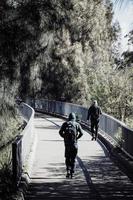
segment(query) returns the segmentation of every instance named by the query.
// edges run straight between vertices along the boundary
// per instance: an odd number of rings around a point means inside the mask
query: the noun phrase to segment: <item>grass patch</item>
[[[10,198],[12,193],[13,193],[13,188],[12,171],[12,164],[11,159],[12,161],[11,152],[11,145],[7,145],[9,146],[5,148],[1,151],[0,152],[0,195],[3,200],[12,199]]]
[[[5,145],[10,141],[14,139],[15,137],[21,133],[24,127],[24,122],[20,117],[19,115],[18,117],[16,116],[17,117],[8,119],[8,123],[6,125],[3,129],[4,130],[0,132],[0,148]]]
[[[10,154],[10,153],[9,149],[8,151],[5,151],[3,155],[8,156],[3,158],[5,159],[3,160],[1,160],[0,163],[0,194],[1,200],[23,200],[23,196],[21,192],[17,191],[17,193],[15,190],[13,177],[12,170],[12,166]]]
[[[12,114],[7,112],[8,113],[5,113],[0,116],[0,200],[19,200],[23,199],[21,193],[19,192],[15,192],[13,176],[12,171],[12,142],[15,138],[15,137],[21,133],[25,126],[25,122],[22,119],[18,112]]]

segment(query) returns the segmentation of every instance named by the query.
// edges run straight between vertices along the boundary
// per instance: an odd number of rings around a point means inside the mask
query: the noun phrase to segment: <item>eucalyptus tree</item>
[[[9,104],[13,108],[15,95],[19,93],[22,98],[29,96],[43,98],[57,99],[58,100],[62,97],[68,101],[82,104],[86,104],[94,96],[92,91],[94,91],[96,74],[102,73],[106,76],[107,72],[111,69],[112,63],[112,45],[113,37],[112,18],[113,14],[112,9],[112,4],[110,0],[104,1],[94,0],[48,0],[9,0],[5,1],[3,0],[0,4],[1,15],[0,21],[1,25],[0,36],[1,77],[0,86],[1,94],[1,105],[5,105],[7,101],[7,109],[10,113]],[[4,99],[4,104],[2,99]]]

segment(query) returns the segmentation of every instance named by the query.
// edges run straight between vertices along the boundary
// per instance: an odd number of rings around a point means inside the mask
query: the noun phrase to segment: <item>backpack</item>
[[[76,136],[77,138],[77,131],[76,124],[72,123],[74,122],[69,121],[69,123],[68,121],[66,125],[65,136],[65,143],[71,144],[75,144],[77,140]]]

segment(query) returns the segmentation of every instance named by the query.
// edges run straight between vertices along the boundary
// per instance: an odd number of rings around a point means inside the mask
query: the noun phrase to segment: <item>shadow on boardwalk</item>
[[[75,176],[73,179],[66,179],[65,174],[64,163],[59,163],[57,164],[53,163],[49,163],[49,167],[46,169],[47,173],[46,177],[42,177],[41,171],[36,177],[32,177],[26,197],[26,200],[39,200],[44,199],[49,200],[55,199],[55,200],[59,199],[63,200],[67,199],[75,199],[79,200],[83,199],[96,200],[102,200],[100,199],[109,200],[133,200],[133,185],[121,171],[117,167],[112,164],[108,158],[106,160],[101,157],[92,157],[90,161],[86,160],[81,161],[79,157],[78,159]]]
[[[59,125],[61,125],[63,121],[61,119],[42,115],[42,114],[38,115],[35,121],[36,133],[38,137],[38,144],[35,157],[31,179],[28,190],[26,194],[26,200],[58,200],[83,200],[133,200],[133,183],[129,179],[108,156],[104,151],[104,149],[97,143],[99,142],[92,141],[90,136],[86,131],[84,134],[79,143],[79,151],[77,159],[75,175],[73,179],[65,179],[66,172],[65,171],[64,156],[63,154],[64,150],[64,146],[63,142],[59,136],[58,131]]]

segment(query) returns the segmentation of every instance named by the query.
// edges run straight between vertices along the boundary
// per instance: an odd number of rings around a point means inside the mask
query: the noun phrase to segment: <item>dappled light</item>
[[[61,119],[37,113],[35,121],[36,134],[38,135],[38,143],[35,156],[31,175],[30,176],[30,181],[27,193],[26,194],[26,200],[35,199],[39,200],[44,198],[45,199],[79,199],[79,200],[83,199],[98,200],[102,199],[109,200],[113,199],[126,200],[131,200],[133,197],[133,185],[129,179],[110,158],[109,155],[100,143],[95,141],[91,141],[90,134],[85,131],[83,137],[79,141],[78,147],[79,145],[78,155],[76,161],[76,168],[75,173],[73,179],[66,179],[66,172],[64,160],[64,146],[63,141],[60,137],[58,132],[60,127],[57,127],[63,123]]]

